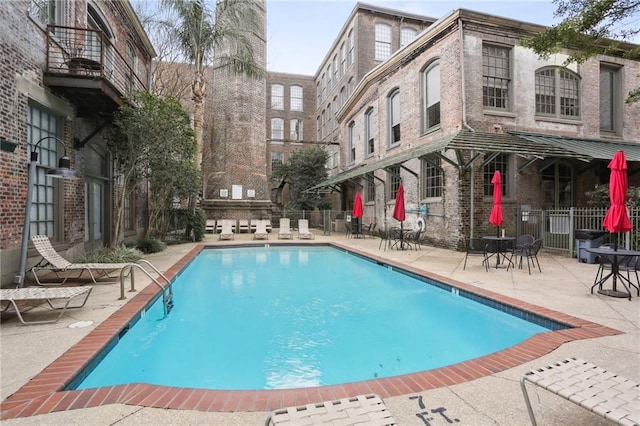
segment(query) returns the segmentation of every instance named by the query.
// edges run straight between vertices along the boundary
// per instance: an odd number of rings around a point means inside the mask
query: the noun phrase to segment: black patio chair
[[[470,238],[467,244],[467,248],[464,261],[463,270],[466,269],[467,257],[470,255],[483,255],[483,264],[488,271],[488,262],[486,250],[487,242],[481,238]]]
[[[537,255],[539,251],[542,246],[542,239],[536,239],[533,243],[524,245],[525,246],[514,248],[515,257],[516,256],[520,258],[519,263],[519,268],[522,268],[523,257],[527,259],[527,263],[529,275],[531,274],[531,264],[538,267],[540,273],[541,271],[542,273],[539,261]],[[510,265],[513,266],[513,263]]]

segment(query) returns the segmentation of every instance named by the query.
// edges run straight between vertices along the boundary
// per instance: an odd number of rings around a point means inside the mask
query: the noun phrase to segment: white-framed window
[[[36,175],[32,189],[32,202],[30,214],[30,235],[46,235],[55,241],[60,241],[59,235],[61,223],[59,210],[62,203],[59,179],[55,179],[45,174],[49,169],[58,167],[58,158],[59,142],[52,138],[41,140],[37,150],[38,158],[36,165]],[[58,137],[58,118],[44,110],[34,106],[28,106],[27,137],[30,144],[26,154],[30,156],[35,145],[43,138],[49,136]]]
[[[347,97],[346,93],[346,89],[344,86],[340,89],[339,96],[339,101],[341,108],[346,102]]]
[[[323,73],[321,79],[321,100],[324,100],[326,95],[327,84],[326,79],[326,74]]]
[[[387,182],[390,198],[391,199],[395,199],[397,195],[399,187],[402,182],[400,172],[400,168],[399,164],[394,166],[391,166],[386,169],[388,176]]]
[[[302,141],[303,139],[303,121],[300,119],[291,119],[290,122],[290,140],[295,141]]]
[[[329,103],[326,110],[327,112],[326,120],[327,128],[329,132],[333,129],[333,117],[334,115],[332,111],[332,105],[333,104]]]
[[[316,85],[316,96],[317,98],[316,107],[319,107],[321,104],[321,88],[320,83],[319,81]]]
[[[558,67],[548,67],[535,71],[535,91],[536,115],[541,116],[572,119],[578,119],[580,116],[580,104],[579,89],[580,79],[578,75],[564,68]]]
[[[622,121],[621,112],[623,108],[622,103],[623,99],[621,85],[621,68],[606,64],[601,64],[600,69],[600,84],[599,91],[600,95],[599,106],[600,128],[600,132],[619,133]]]
[[[387,24],[379,23],[375,25],[375,61],[382,61],[386,60],[390,55],[391,57],[392,49],[391,48],[392,36],[391,26]]]
[[[366,156],[372,155],[375,151],[375,130],[373,114],[374,112],[373,106],[365,111],[364,122],[365,131],[366,151]]]
[[[345,42],[342,42],[341,46],[340,47],[340,75],[341,77],[345,75],[346,71],[346,51]]]
[[[321,118],[319,115],[316,120],[317,120],[316,131],[317,131],[317,135],[316,137],[317,141],[321,141],[322,140],[321,125]]]
[[[364,176],[365,184],[365,190],[364,192],[365,202],[374,202],[375,200],[375,179],[373,173],[369,173]]]
[[[510,193],[510,189],[508,184],[509,180],[509,155],[505,154],[500,154],[484,165],[483,172],[483,176],[484,196],[493,196],[493,185],[491,181],[496,170],[499,170],[501,174],[502,186],[502,193],[506,198]]]
[[[483,67],[483,106],[490,109],[511,110],[511,67],[510,62],[511,52],[511,48],[502,46],[485,44],[482,51]]]
[[[333,77],[334,85],[336,85],[338,84],[339,74],[338,59],[338,55],[336,53],[333,58],[332,66],[333,70]]]
[[[272,172],[276,169],[284,164],[284,153],[282,152],[276,152],[272,151],[271,154],[271,170]]]
[[[393,146],[399,143],[401,139],[400,116],[400,92],[397,88],[389,95],[387,104],[389,137],[389,146]]]
[[[441,88],[440,73],[440,64],[437,60],[430,63],[421,73],[422,89],[422,129],[423,133],[441,124],[440,114]]]
[[[356,145],[355,136],[355,122],[352,121],[349,125],[348,128],[348,160],[350,164],[355,162]]]
[[[284,120],[281,118],[271,118],[271,141],[280,141],[284,139]]]
[[[355,44],[354,37],[354,33],[353,29],[351,29],[348,34],[348,48],[347,61],[349,66],[353,64],[354,62],[354,48]]]
[[[65,25],[65,4],[64,0],[31,0],[29,7],[29,15],[37,20],[44,25]]]
[[[271,108],[273,109],[284,110],[284,86],[280,84],[271,84]]]
[[[127,40],[126,46],[126,50],[127,56],[126,60],[127,66],[127,90],[130,91],[135,90],[137,85],[137,57],[133,45]]]
[[[332,86],[333,86],[332,77],[332,65],[330,62],[326,69],[327,87],[327,95]]]
[[[296,85],[292,85],[290,88],[290,109],[296,111],[303,111],[303,87]]]
[[[351,95],[353,93],[355,86],[355,80],[352,76],[351,78],[349,78],[347,85],[347,97]]]
[[[421,188],[421,199],[430,198],[442,197],[443,181],[443,172],[441,166],[441,158],[434,156],[432,156],[427,159],[421,159],[421,172],[420,176]]]
[[[405,46],[415,39],[417,35],[417,30],[416,30],[412,28],[402,28],[400,32],[400,48],[404,47]]]

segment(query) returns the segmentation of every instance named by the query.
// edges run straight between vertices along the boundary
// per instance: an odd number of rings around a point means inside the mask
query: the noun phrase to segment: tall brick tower
[[[266,78],[255,79],[236,74],[225,68],[217,68],[219,57],[225,53],[225,46],[217,46],[214,61],[213,74],[207,102],[207,124],[204,136],[204,145],[211,141],[203,150],[203,159],[204,199],[201,204],[210,219],[267,219],[271,217],[271,204],[267,177],[265,116],[266,112]],[[266,0],[259,0],[261,26],[257,28],[247,28],[251,35],[254,56],[257,63],[264,69],[266,65]]]

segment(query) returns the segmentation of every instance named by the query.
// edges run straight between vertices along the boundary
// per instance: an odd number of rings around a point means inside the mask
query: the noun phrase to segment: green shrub
[[[190,230],[192,236],[194,241],[202,241],[204,237],[207,219],[206,214],[204,210],[200,208],[196,208],[188,211],[187,216],[187,229]],[[191,235],[187,235],[187,239],[188,237]]]
[[[88,252],[77,261],[80,263],[124,263],[135,262],[143,257],[143,253],[136,249],[122,245],[112,249],[110,249],[105,247]]]
[[[146,254],[161,252],[166,248],[166,244],[159,240],[154,238],[141,238],[137,243],[137,249],[141,251]]]

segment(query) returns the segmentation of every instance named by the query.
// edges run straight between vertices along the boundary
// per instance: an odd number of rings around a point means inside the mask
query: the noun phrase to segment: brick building
[[[496,231],[487,223],[492,204],[493,187],[490,182],[495,170],[502,172],[506,229],[513,234],[516,212],[523,207],[547,209],[586,205],[585,192],[593,189],[594,184],[608,182],[609,172],[606,166],[616,150],[623,149],[629,162],[630,185],[638,185],[640,166],[640,105],[624,103],[627,92],[640,85],[640,62],[624,58],[624,53],[635,46],[620,42],[612,55],[594,57],[581,64],[564,65],[567,54],[559,53],[545,60],[518,44],[519,40],[542,30],[541,26],[465,10],[456,10],[438,20],[362,77],[336,114],[340,137],[339,163],[329,179],[315,188],[338,188],[343,200],[334,207],[343,209],[358,190],[363,194],[366,221],[376,222],[380,227],[398,226],[391,214],[399,183],[403,183],[408,214],[405,226],[413,227],[420,215],[425,219],[429,243],[459,249],[470,236]],[[324,137],[330,126],[320,116],[318,133]],[[319,97],[324,100],[321,76]]]
[[[124,95],[131,90],[148,88],[154,50],[128,1],[95,0],[37,1],[0,1],[0,95],[4,101],[0,106],[0,179],[2,187],[0,199],[0,258],[3,284],[11,283],[18,270],[25,211],[31,151],[37,147],[38,158],[33,186],[30,234],[48,234],[57,249],[72,258],[79,252],[109,243],[112,237],[113,211],[113,176],[110,157],[104,137],[116,108],[124,103]],[[125,224],[130,233],[143,226],[144,197],[132,198],[127,201]],[[48,168],[57,167],[57,161],[65,152],[71,161],[71,168],[80,174],[80,180],[52,179],[45,175]]]

